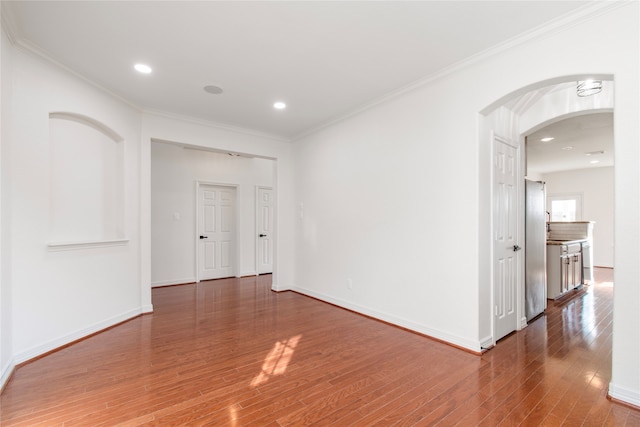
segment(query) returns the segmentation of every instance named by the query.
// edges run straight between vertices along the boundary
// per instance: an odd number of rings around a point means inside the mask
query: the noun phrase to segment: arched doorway
[[[484,172],[490,176],[491,187],[484,193],[492,200],[487,213],[489,228],[481,242],[483,257],[480,262],[486,262],[489,271],[491,310],[490,319],[492,335],[490,340],[484,339],[482,344],[485,348],[495,344],[497,340],[511,332],[526,327],[524,277],[524,260],[522,251],[524,231],[524,179],[525,173],[524,136],[551,123],[574,115],[587,114],[599,111],[613,111],[613,83],[611,75],[573,75],[539,82],[509,94],[490,106],[482,112],[481,141],[487,154],[488,165]],[[603,80],[603,91],[593,96],[579,98],[576,93],[576,82],[591,78]],[[514,177],[510,182],[504,178],[510,174]]]

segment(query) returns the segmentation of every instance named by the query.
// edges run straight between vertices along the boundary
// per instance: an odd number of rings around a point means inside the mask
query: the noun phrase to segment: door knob
[[[265,237],[268,235],[264,234],[259,234],[259,237]]]
[[[521,250],[522,248],[520,246],[516,245],[513,246],[513,251],[515,252]]]
[[[206,236],[200,235],[199,238],[201,239],[205,239],[209,237],[207,236]]]

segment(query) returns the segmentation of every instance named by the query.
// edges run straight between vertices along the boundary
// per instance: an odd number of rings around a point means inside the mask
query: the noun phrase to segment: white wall
[[[10,108],[6,108],[11,103],[11,67],[9,42],[4,32],[0,27],[0,164],[0,391],[9,376],[14,364],[13,360],[12,341],[13,336],[11,318],[12,312],[11,301],[10,246],[9,234],[10,225],[8,189],[9,177],[9,154],[6,134],[9,127],[3,124],[10,122]]]
[[[601,167],[543,174],[542,180],[546,182],[547,196],[566,194],[582,194],[583,203],[582,220],[595,221],[594,230],[594,243],[593,247],[594,265],[604,267],[613,267],[614,237],[614,167]]]
[[[478,281],[477,113],[481,109],[466,101],[472,89],[458,87],[455,79],[448,77],[374,107],[363,113],[295,142],[296,156],[296,203],[303,203],[304,218],[297,221],[296,290],[410,328],[473,350],[480,350],[478,335]],[[348,288],[348,279],[352,279],[353,289]]]
[[[612,396],[640,405],[640,338],[636,332],[640,321],[637,308],[640,297],[638,286],[640,258],[638,208],[640,181],[638,174],[638,3],[617,4],[607,11],[537,37],[477,61],[308,136],[295,142],[296,180],[296,204],[303,203],[303,219],[297,220],[296,259],[296,290],[412,328],[478,351],[484,337],[490,334],[491,303],[478,295],[490,294],[491,274],[486,265],[486,253],[491,251],[491,200],[486,190],[490,184],[490,141],[479,137],[479,113],[532,85],[549,86],[554,78],[592,73],[615,75],[616,192],[616,280]],[[352,279],[353,289],[349,289],[348,279]]]
[[[237,210],[239,214],[237,233],[241,253],[236,274],[242,276],[256,274],[255,192],[256,186],[273,187],[274,161],[260,158],[232,157],[227,154],[184,148],[178,145],[163,143],[151,143],[151,252],[152,263],[151,274],[152,286],[191,282],[195,281],[195,238],[195,181],[237,185]],[[174,216],[178,213],[179,219]]]
[[[10,152],[7,183],[2,195],[9,204],[10,228],[3,240],[10,244],[9,268],[11,272],[12,351],[16,364],[78,338],[150,309],[141,299],[139,244],[139,168],[140,114],[128,105],[106,94],[73,75],[19,48],[12,48],[13,73],[11,83],[13,93],[9,104],[2,107],[11,109],[11,121],[2,124],[10,127],[3,140]],[[52,151],[49,132],[49,116],[50,112],[69,112],[87,116],[109,127],[123,137],[125,164],[122,179],[125,185],[124,202],[124,229],[128,242],[115,246],[87,248],[60,247],[58,251],[48,247],[51,228],[52,196],[50,182],[52,175]],[[76,156],[68,158],[69,165],[82,160]],[[81,200],[77,209],[82,209]]]

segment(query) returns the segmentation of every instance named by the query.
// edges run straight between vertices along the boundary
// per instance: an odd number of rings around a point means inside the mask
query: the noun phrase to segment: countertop
[[[547,245],[563,245],[576,244],[586,242],[589,240],[587,239],[578,239],[576,240],[548,240],[546,241]]]
[[[561,221],[563,222],[555,221],[547,221],[548,223],[553,224],[595,224],[595,221]]]

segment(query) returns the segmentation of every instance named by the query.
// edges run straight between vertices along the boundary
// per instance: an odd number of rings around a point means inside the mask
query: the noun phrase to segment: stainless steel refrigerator
[[[527,322],[545,311],[546,307],[546,212],[545,206],[546,199],[544,182],[525,180],[525,307]]]

